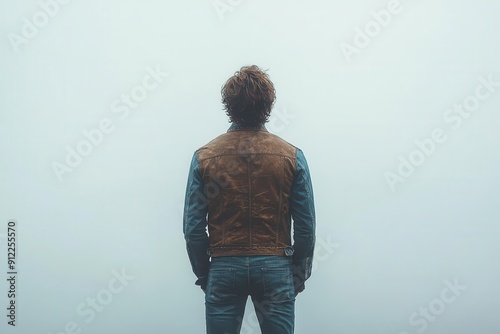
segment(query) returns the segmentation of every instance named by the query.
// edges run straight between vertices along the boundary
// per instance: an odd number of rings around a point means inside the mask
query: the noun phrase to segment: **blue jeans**
[[[294,330],[294,320],[295,296],[292,271],[292,258],[284,256],[225,256],[212,258],[208,278],[205,296],[207,334],[240,334],[245,307],[248,296],[252,299],[259,325],[262,334],[292,334]],[[258,329],[254,328],[249,333],[258,333]]]

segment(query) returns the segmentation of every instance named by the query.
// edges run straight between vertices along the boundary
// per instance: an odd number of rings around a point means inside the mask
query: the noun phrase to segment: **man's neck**
[[[232,131],[251,130],[262,130],[267,131],[267,130],[264,124],[256,125],[249,125],[241,124],[234,122],[233,122],[228,130],[228,132]]]

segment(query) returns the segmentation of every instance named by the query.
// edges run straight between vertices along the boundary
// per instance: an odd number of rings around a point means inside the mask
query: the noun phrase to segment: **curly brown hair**
[[[272,107],[275,101],[275,89],[273,84],[270,80],[268,74],[255,65],[244,66],[225,82],[221,90],[222,102],[227,115],[230,117],[228,121],[247,126],[258,126],[266,123],[269,119]]]

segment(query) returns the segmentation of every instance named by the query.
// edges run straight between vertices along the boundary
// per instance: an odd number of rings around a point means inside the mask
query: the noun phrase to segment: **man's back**
[[[274,88],[267,75],[255,66],[243,68],[227,81],[222,90],[223,103],[232,124],[226,133],[222,134],[194,152],[191,163],[187,184],[183,225],[188,255],[199,285],[205,293],[207,334],[239,334],[241,327],[246,301],[249,295],[253,302],[262,334],[291,334],[294,330],[294,305],[296,295],[304,289],[304,283],[311,273],[315,239],[315,217],[312,185],[306,158],[301,150],[266,130],[264,124],[268,120],[275,97]]]
[[[233,126],[228,131],[197,150],[200,172],[203,182],[207,186],[208,212],[208,225],[210,244],[209,253],[212,257],[232,255],[285,255],[285,249],[291,249],[291,223],[289,207],[289,200],[296,167],[296,148],[279,137],[268,132],[264,127],[252,129]]]

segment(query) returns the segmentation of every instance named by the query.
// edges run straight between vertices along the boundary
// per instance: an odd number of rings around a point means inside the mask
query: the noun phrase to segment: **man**
[[[224,109],[231,123],[229,130],[195,151],[191,163],[186,192],[183,226],[188,255],[194,272],[198,279],[195,283],[205,292],[206,326],[208,334],[240,334],[247,297],[251,296],[262,334],[289,334],[294,332],[294,307],[296,294],[304,290],[304,283],[310,277],[315,241],[315,214],[313,192],[308,166],[303,151],[273,134],[268,132],[264,124],[268,121],[275,98],[275,89],[267,74],[254,65],[243,67],[227,80],[221,92]],[[293,222],[293,246],[292,243],[292,218]]]

